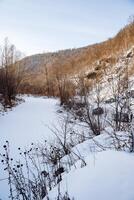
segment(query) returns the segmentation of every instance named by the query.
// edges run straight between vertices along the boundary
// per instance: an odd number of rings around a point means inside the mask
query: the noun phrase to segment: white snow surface
[[[82,143],[77,145],[73,150],[77,154],[79,152],[82,157],[86,161],[87,165],[81,168],[81,162],[78,160],[75,165],[77,168],[73,166],[69,172],[63,174],[62,181],[60,184],[61,188],[61,194],[65,194],[65,192],[68,192],[71,199],[74,197],[74,200],[134,200],[134,183],[133,179],[134,159],[134,154],[127,153],[122,151],[122,152],[112,150],[102,151],[102,149],[98,147],[97,150],[98,152],[95,151],[95,143],[98,142],[106,146],[109,144],[109,135],[105,134],[101,135],[96,137],[94,143],[92,140],[88,140]],[[25,102],[13,108],[13,110],[6,113],[4,115],[0,114],[0,143],[1,149],[6,139],[10,142],[11,148],[15,153],[18,147],[26,147],[32,142],[39,142],[44,139],[53,140],[54,136],[48,126],[50,127],[54,124],[58,125],[58,115],[56,111],[59,109],[59,104],[58,100],[54,99],[49,99],[41,97],[28,97],[24,96]],[[3,200],[7,200],[8,190],[6,183],[3,180],[0,184],[0,198]],[[48,193],[50,200],[55,200],[57,196],[57,186]],[[4,174],[2,169],[0,172],[0,178],[5,178]]]
[[[85,159],[87,164],[85,167],[76,169],[73,168],[68,174],[64,174],[62,182],[60,184],[61,190],[61,194],[64,195],[67,191],[70,198],[76,200],[90,200],[88,199],[95,200],[133,200],[134,198],[133,172],[134,164],[134,154],[124,153],[126,152],[120,152],[109,150],[105,151],[99,152],[97,154],[93,154],[88,155]],[[48,193],[50,200],[55,200],[58,192],[57,185],[53,190]]]
[[[13,157],[17,156],[18,151],[18,147],[27,148],[33,141],[33,143],[37,143],[42,141],[46,139],[50,141],[52,140],[54,136],[48,127],[49,126],[50,127],[54,125],[52,124],[58,124],[57,122],[58,118],[57,116],[57,112],[56,112],[59,107],[59,101],[56,99],[47,98],[39,97],[31,97],[24,96],[22,97],[25,101],[15,107],[11,110],[9,110],[5,113],[0,113],[0,150],[3,150],[3,144],[4,146],[6,140],[8,140],[10,144],[10,148],[11,152],[15,155]],[[1,166],[1,161],[0,163],[0,199],[5,200],[9,199],[7,198],[9,193],[8,188],[6,181],[1,181],[1,179],[7,178],[6,177],[6,175],[3,170],[3,166]]]
[[[58,100],[49,98],[37,97],[26,97],[25,95],[24,100],[26,101],[17,106],[12,109],[12,111],[9,111],[2,116],[0,113],[0,129],[1,135],[0,142],[1,144],[7,140],[9,141],[11,146],[14,145],[17,147],[21,146],[23,147],[28,145],[32,142],[37,142],[51,137],[52,133],[48,127],[54,124],[56,124],[57,117],[57,113],[56,112],[58,108]]]

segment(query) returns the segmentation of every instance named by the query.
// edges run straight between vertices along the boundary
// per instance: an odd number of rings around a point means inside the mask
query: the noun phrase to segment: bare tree
[[[0,92],[4,100],[4,105],[8,105],[12,106],[12,100],[15,100],[15,98],[18,92],[19,87],[23,79],[24,72],[24,68],[20,65],[19,58],[20,58],[20,54],[15,48],[15,46],[10,44],[6,38],[4,44],[5,45],[1,48],[0,61]]]

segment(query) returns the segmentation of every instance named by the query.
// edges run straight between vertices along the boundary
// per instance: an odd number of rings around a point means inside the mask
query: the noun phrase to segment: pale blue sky
[[[0,0],[0,43],[8,35],[9,40],[17,46],[17,48],[28,55],[48,51],[52,51],[69,48],[74,48],[84,46],[102,41],[111,37],[115,35],[127,22],[129,16],[134,14],[134,0]]]

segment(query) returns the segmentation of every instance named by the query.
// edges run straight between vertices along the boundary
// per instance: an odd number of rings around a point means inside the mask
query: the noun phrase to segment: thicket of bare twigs
[[[21,84],[24,77],[24,67],[20,66],[19,60],[21,55],[15,48],[15,46],[10,44],[8,40],[9,39],[5,39],[4,44],[1,48],[0,51],[0,101],[4,107],[8,106],[12,107],[14,103],[15,104],[16,97],[19,92],[19,88]]]
[[[88,127],[90,133],[93,137],[105,132],[110,135],[114,141],[114,146],[116,146],[116,149],[127,149],[132,153],[134,150],[134,136],[133,131],[134,133],[133,127],[134,129],[133,122],[133,102],[134,94],[133,85],[133,81],[130,76],[131,72],[131,66],[129,65],[130,53],[128,53],[125,58],[125,64],[123,63],[114,66],[114,67],[111,71],[111,66],[107,67],[108,68],[103,68],[102,73],[104,73],[105,77],[100,74],[99,75],[94,72],[89,73],[86,77],[85,75],[79,77],[78,83],[77,94],[74,98],[70,98],[67,104],[63,105],[70,113],[73,116],[74,120],[78,120],[84,124],[84,126]],[[104,130],[108,127],[110,127],[111,132]],[[121,132],[124,133],[124,138],[121,139]],[[131,54],[132,57],[132,51]]]

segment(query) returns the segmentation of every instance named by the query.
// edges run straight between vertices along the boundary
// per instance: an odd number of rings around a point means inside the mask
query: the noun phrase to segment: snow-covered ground
[[[134,200],[133,172],[134,164],[134,154],[127,153],[122,151],[122,152],[111,150],[103,151],[101,147],[94,148],[98,142],[104,146],[110,143],[110,139],[108,134],[104,133],[104,134],[98,136],[92,140],[88,140],[80,144],[73,148],[73,152],[80,155],[86,162],[86,166],[81,168],[81,162],[76,158],[75,168],[73,165],[68,173],[64,172],[62,181],[60,184],[61,194],[69,193],[70,197],[76,200]],[[26,147],[32,142],[39,142],[45,139],[53,140],[54,136],[48,126],[51,128],[54,124],[58,125],[59,117],[57,111],[59,108],[59,104],[58,100],[54,99],[49,99],[41,97],[24,97],[25,101],[19,105],[13,108],[13,110],[6,113],[4,115],[0,114],[0,148],[3,148],[4,141],[6,140],[10,141],[11,149],[15,154],[18,147]],[[0,199],[7,200],[8,190],[6,183],[6,181],[0,181]],[[56,199],[58,189],[56,185],[49,193],[50,200]],[[0,179],[5,177],[0,165]],[[67,156],[63,158],[63,162],[66,160]]]
[[[24,148],[28,146],[32,142],[40,142],[46,139],[52,140],[53,136],[53,135],[48,126],[50,127],[57,123],[58,118],[56,110],[57,111],[59,103],[58,100],[49,98],[37,97],[25,97],[27,96],[23,97],[25,101],[11,110],[4,114],[0,113],[0,149],[2,149],[4,144],[6,140],[8,140],[10,144],[11,150],[15,155],[19,146]],[[6,181],[0,181],[0,197],[2,200],[6,200],[7,192],[8,191],[7,186],[3,183]],[[5,178],[4,172],[0,165],[0,179]]]
[[[38,97],[24,97],[25,102],[13,108],[13,110],[6,113],[2,116],[0,113],[0,129],[1,135],[0,142],[1,146],[7,139],[11,144],[11,146],[14,145],[14,148],[20,146],[25,146],[31,143],[32,142],[37,142],[47,138],[50,138],[52,134],[48,126],[52,126],[51,125],[56,123],[57,118],[57,114],[56,112],[58,108],[58,100]]]
[[[60,183],[60,191],[62,198],[67,192],[70,199],[73,200],[88,200],[90,199],[95,200],[134,200],[134,194],[133,177],[132,173],[134,166],[134,153],[130,153],[123,151],[115,151],[111,145],[111,138],[105,132],[104,134],[97,136],[92,140],[92,139],[87,140],[82,143],[75,146],[71,151],[78,155],[83,159],[81,160],[76,159],[75,165],[72,166],[70,172],[66,164],[69,157],[70,156],[66,156],[62,158],[61,162],[65,168],[65,172],[63,173],[62,180]],[[57,199],[58,191],[59,188],[58,184],[55,188],[48,192],[49,199],[53,200]],[[86,166],[84,165],[82,160],[86,161]],[[111,151],[107,146],[111,147]],[[124,134],[123,132],[119,134]],[[103,146],[105,148],[100,148]],[[47,200],[47,198],[43,199]]]
[[[87,164],[84,168],[72,169],[68,174],[63,175],[63,181],[60,183],[61,193],[63,196],[67,191],[70,198],[76,200],[90,200],[88,199],[95,200],[133,200],[134,198],[133,172],[134,164],[134,154],[124,153],[126,152],[108,151],[103,151],[96,154],[92,154],[88,155],[85,159]],[[55,200],[58,192],[58,187],[55,187],[50,193],[49,191],[49,196],[50,200]]]

